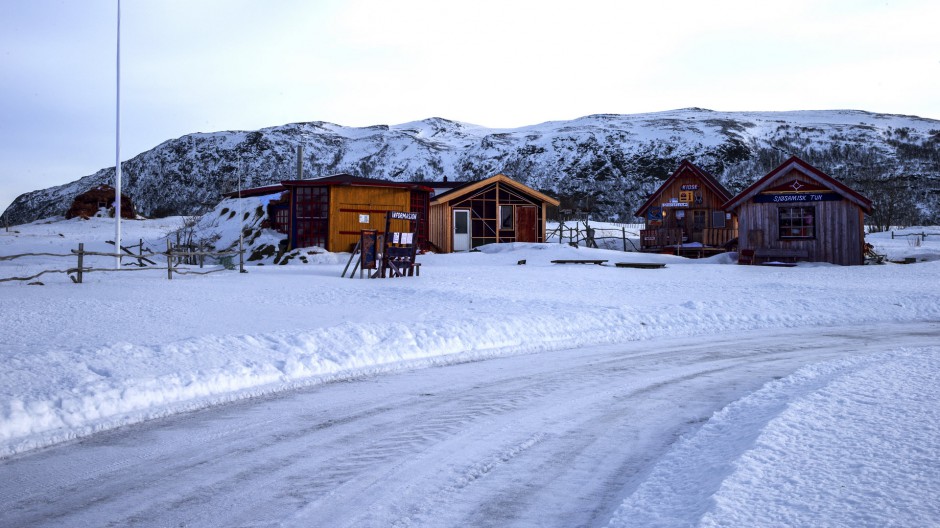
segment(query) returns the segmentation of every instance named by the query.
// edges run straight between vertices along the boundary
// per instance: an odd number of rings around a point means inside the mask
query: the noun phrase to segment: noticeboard
[[[361,260],[360,265],[361,269],[377,269],[377,260],[378,230],[361,230],[361,240],[360,238]]]

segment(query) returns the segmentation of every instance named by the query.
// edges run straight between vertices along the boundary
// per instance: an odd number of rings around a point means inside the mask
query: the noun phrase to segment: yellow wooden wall
[[[344,186],[333,186],[330,193],[329,235],[328,250],[334,252],[347,252],[352,250],[360,237],[360,229],[375,229],[384,235],[386,211],[411,212],[410,190],[406,188],[395,188]],[[391,226],[393,232],[410,230],[409,222],[402,220],[393,220]],[[365,223],[360,222],[360,215],[369,215],[369,221]]]

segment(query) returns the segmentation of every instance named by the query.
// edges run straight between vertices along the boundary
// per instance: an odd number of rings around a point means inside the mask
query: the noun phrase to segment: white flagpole
[[[121,230],[121,217],[122,177],[120,161],[120,9],[121,1],[117,0],[117,42],[116,65],[116,151],[115,174],[115,203],[114,207],[115,213],[115,240],[116,264],[117,268],[121,268],[121,253],[122,249]]]

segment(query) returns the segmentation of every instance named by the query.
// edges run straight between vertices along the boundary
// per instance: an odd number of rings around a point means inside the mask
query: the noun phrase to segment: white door
[[[470,210],[453,210],[453,251],[470,251]]]

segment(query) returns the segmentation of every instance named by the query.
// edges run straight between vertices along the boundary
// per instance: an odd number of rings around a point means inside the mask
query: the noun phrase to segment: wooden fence
[[[83,242],[78,244],[78,249],[67,254],[47,253],[29,253],[5,256],[0,256],[0,261],[4,261],[27,257],[57,257],[78,259],[76,267],[62,270],[45,270],[27,277],[18,277],[0,278],[0,282],[13,281],[25,281],[35,279],[47,273],[66,273],[74,283],[82,284],[84,274],[92,272],[117,272],[165,269],[151,258],[162,257],[166,259],[167,280],[172,280],[173,274],[184,275],[193,274],[202,275],[230,269],[234,269],[234,257],[239,256],[239,271],[244,274],[244,249],[240,246],[238,250],[223,252],[205,251],[188,247],[174,248],[168,239],[166,252],[145,252],[141,241],[139,253],[134,254],[129,248],[121,246],[123,253],[114,253],[85,251]],[[89,256],[124,258],[137,261],[135,268],[99,268],[85,266],[85,259]],[[194,264],[198,262],[199,268],[203,269],[205,257],[213,257],[219,260],[220,268],[202,271],[180,268],[181,263]]]
[[[566,237],[570,245],[583,245],[590,247],[599,248],[598,241],[607,249],[621,249],[625,252],[638,250],[632,239],[640,236],[637,232],[627,229],[627,224],[622,224],[617,228],[595,228],[586,223],[576,222],[572,225],[561,222],[558,227],[546,233],[546,242],[554,241],[556,237],[559,243],[564,243]]]
[[[929,233],[925,232],[917,233],[897,233],[897,234],[893,231],[891,231],[891,238],[893,239],[896,237],[918,237],[922,240],[926,240],[927,236],[931,235],[934,236],[940,236],[940,233]]]

